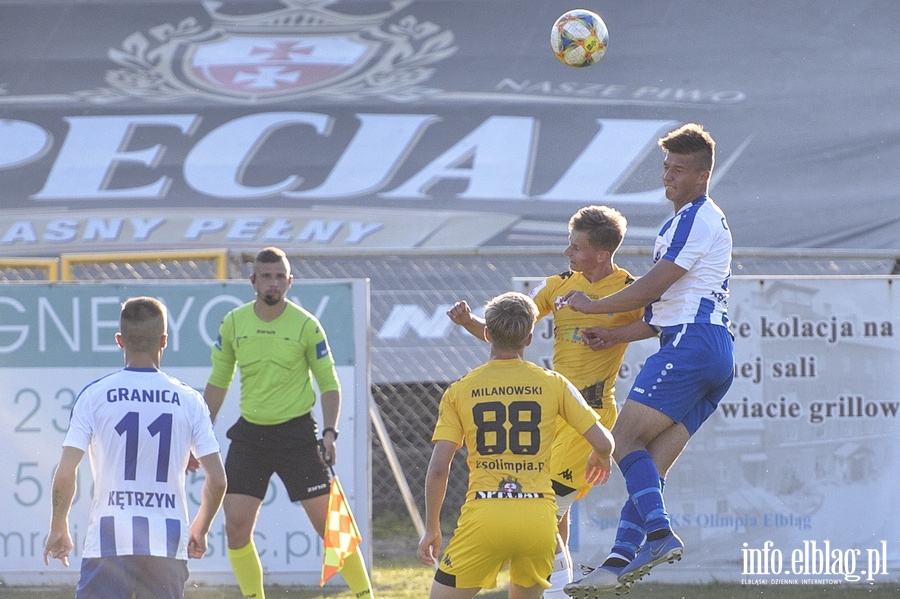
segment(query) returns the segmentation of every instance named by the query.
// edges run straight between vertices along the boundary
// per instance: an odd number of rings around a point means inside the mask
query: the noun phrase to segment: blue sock
[[[609,556],[603,565],[617,567],[623,567],[633,560],[639,548],[644,543],[645,533],[640,515],[630,497],[629,497],[623,506],[613,547],[611,548]]]
[[[643,528],[650,539],[656,531],[669,531],[671,526],[668,515],[665,509],[661,491],[661,477],[649,453],[645,450],[639,450],[627,455],[620,461],[619,466],[625,479],[629,497],[634,504],[643,524]]]
[[[646,535],[640,516],[633,502],[628,498],[621,511],[619,524],[614,543],[607,558],[603,563],[602,566],[622,567],[627,566],[634,558],[639,548],[643,543]],[[665,478],[660,477],[660,492],[664,492]]]

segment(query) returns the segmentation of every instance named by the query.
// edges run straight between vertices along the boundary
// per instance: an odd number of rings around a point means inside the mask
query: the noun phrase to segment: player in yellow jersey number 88
[[[559,418],[567,422],[593,449],[582,468],[587,484],[603,483],[608,479],[613,441],[610,432],[598,422],[597,414],[588,406],[575,386],[560,374],[524,360],[525,347],[531,342],[538,309],[527,295],[510,291],[491,300],[485,310],[485,339],[491,343],[490,359],[448,387],[440,402],[438,419],[433,436],[434,447],[426,478],[426,527],[416,554],[423,564],[437,567],[430,595],[431,599],[466,599],[475,596],[481,588],[495,588],[498,571],[508,562],[510,575],[509,597],[515,599],[540,599],[552,570],[557,537],[556,508],[548,465]],[[454,535],[438,561],[442,540],[440,517],[453,455],[462,445],[466,445],[469,477],[467,494]]]
[[[631,274],[615,265],[614,256],[623,241],[627,225],[626,219],[617,210],[604,206],[587,206],[577,211],[569,220],[569,244],[563,253],[569,262],[569,270],[546,278],[530,294],[539,309],[539,319],[552,313],[554,321],[553,369],[565,376],[579,389],[587,402],[598,414],[603,425],[611,430],[617,419],[615,384],[627,345],[621,344],[594,351],[584,342],[582,332],[589,327],[617,328],[641,320],[643,309],[612,315],[579,313],[566,306],[563,299],[569,291],[580,291],[593,298],[604,297],[622,289],[635,281]],[[563,587],[572,580],[572,562],[567,549],[570,507],[575,501],[585,496],[592,486],[585,481],[582,471],[592,448],[578,433],[564,423],[560,423],[550,461],[550,473],[558,506],[560,540],[550,589],[543,595],[547,599],[564,599]],[[485,320],[473,314],[466,301],[459,301],[448,312],[448,317],[478,339],[485,339]]]

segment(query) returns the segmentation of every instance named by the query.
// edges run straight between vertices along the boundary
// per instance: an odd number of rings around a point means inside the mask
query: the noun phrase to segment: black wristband
[[[337,440],[339,435],[339,431],[336,429],[332,427],[327,427],[322,430],[322,437],[324,438],[325,433],[330,431],[333,434],[335,442]]]

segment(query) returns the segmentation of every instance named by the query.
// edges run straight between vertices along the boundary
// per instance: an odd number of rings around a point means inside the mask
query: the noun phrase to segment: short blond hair
[[[539,311],[532,299],[528,296],[519,292],[507,292],[495,297],[488,302],[485,308],[485,319],[487,331],[490,335],[492,345],[499,349],[518,349],[524,347],[528,336],[532,333]]]
[[[598,205],[592,205],[581,208],[570,218],[568,226],[570,231],[586,232],[591,245],[594,249],[608,251],[612,253],[616,252],[621,245],[627,229],[627,219],[617,210],[608,206]]]
[[[160,350],[160,337],[166,333],[167,323],[167,311],[163,303],[155,298],[143,296],[128,299],[122,304],[119,327],[124,347],[130,351],[142,353],[152,353]]]

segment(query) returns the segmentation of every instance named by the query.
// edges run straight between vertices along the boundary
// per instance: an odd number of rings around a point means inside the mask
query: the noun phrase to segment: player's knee
[[[229,517],[225,517],[225,532],[229,547],[234,549],[243,547],[250,543],[252,539],[253,529],[253,522],[249,520],[233,516]]]

